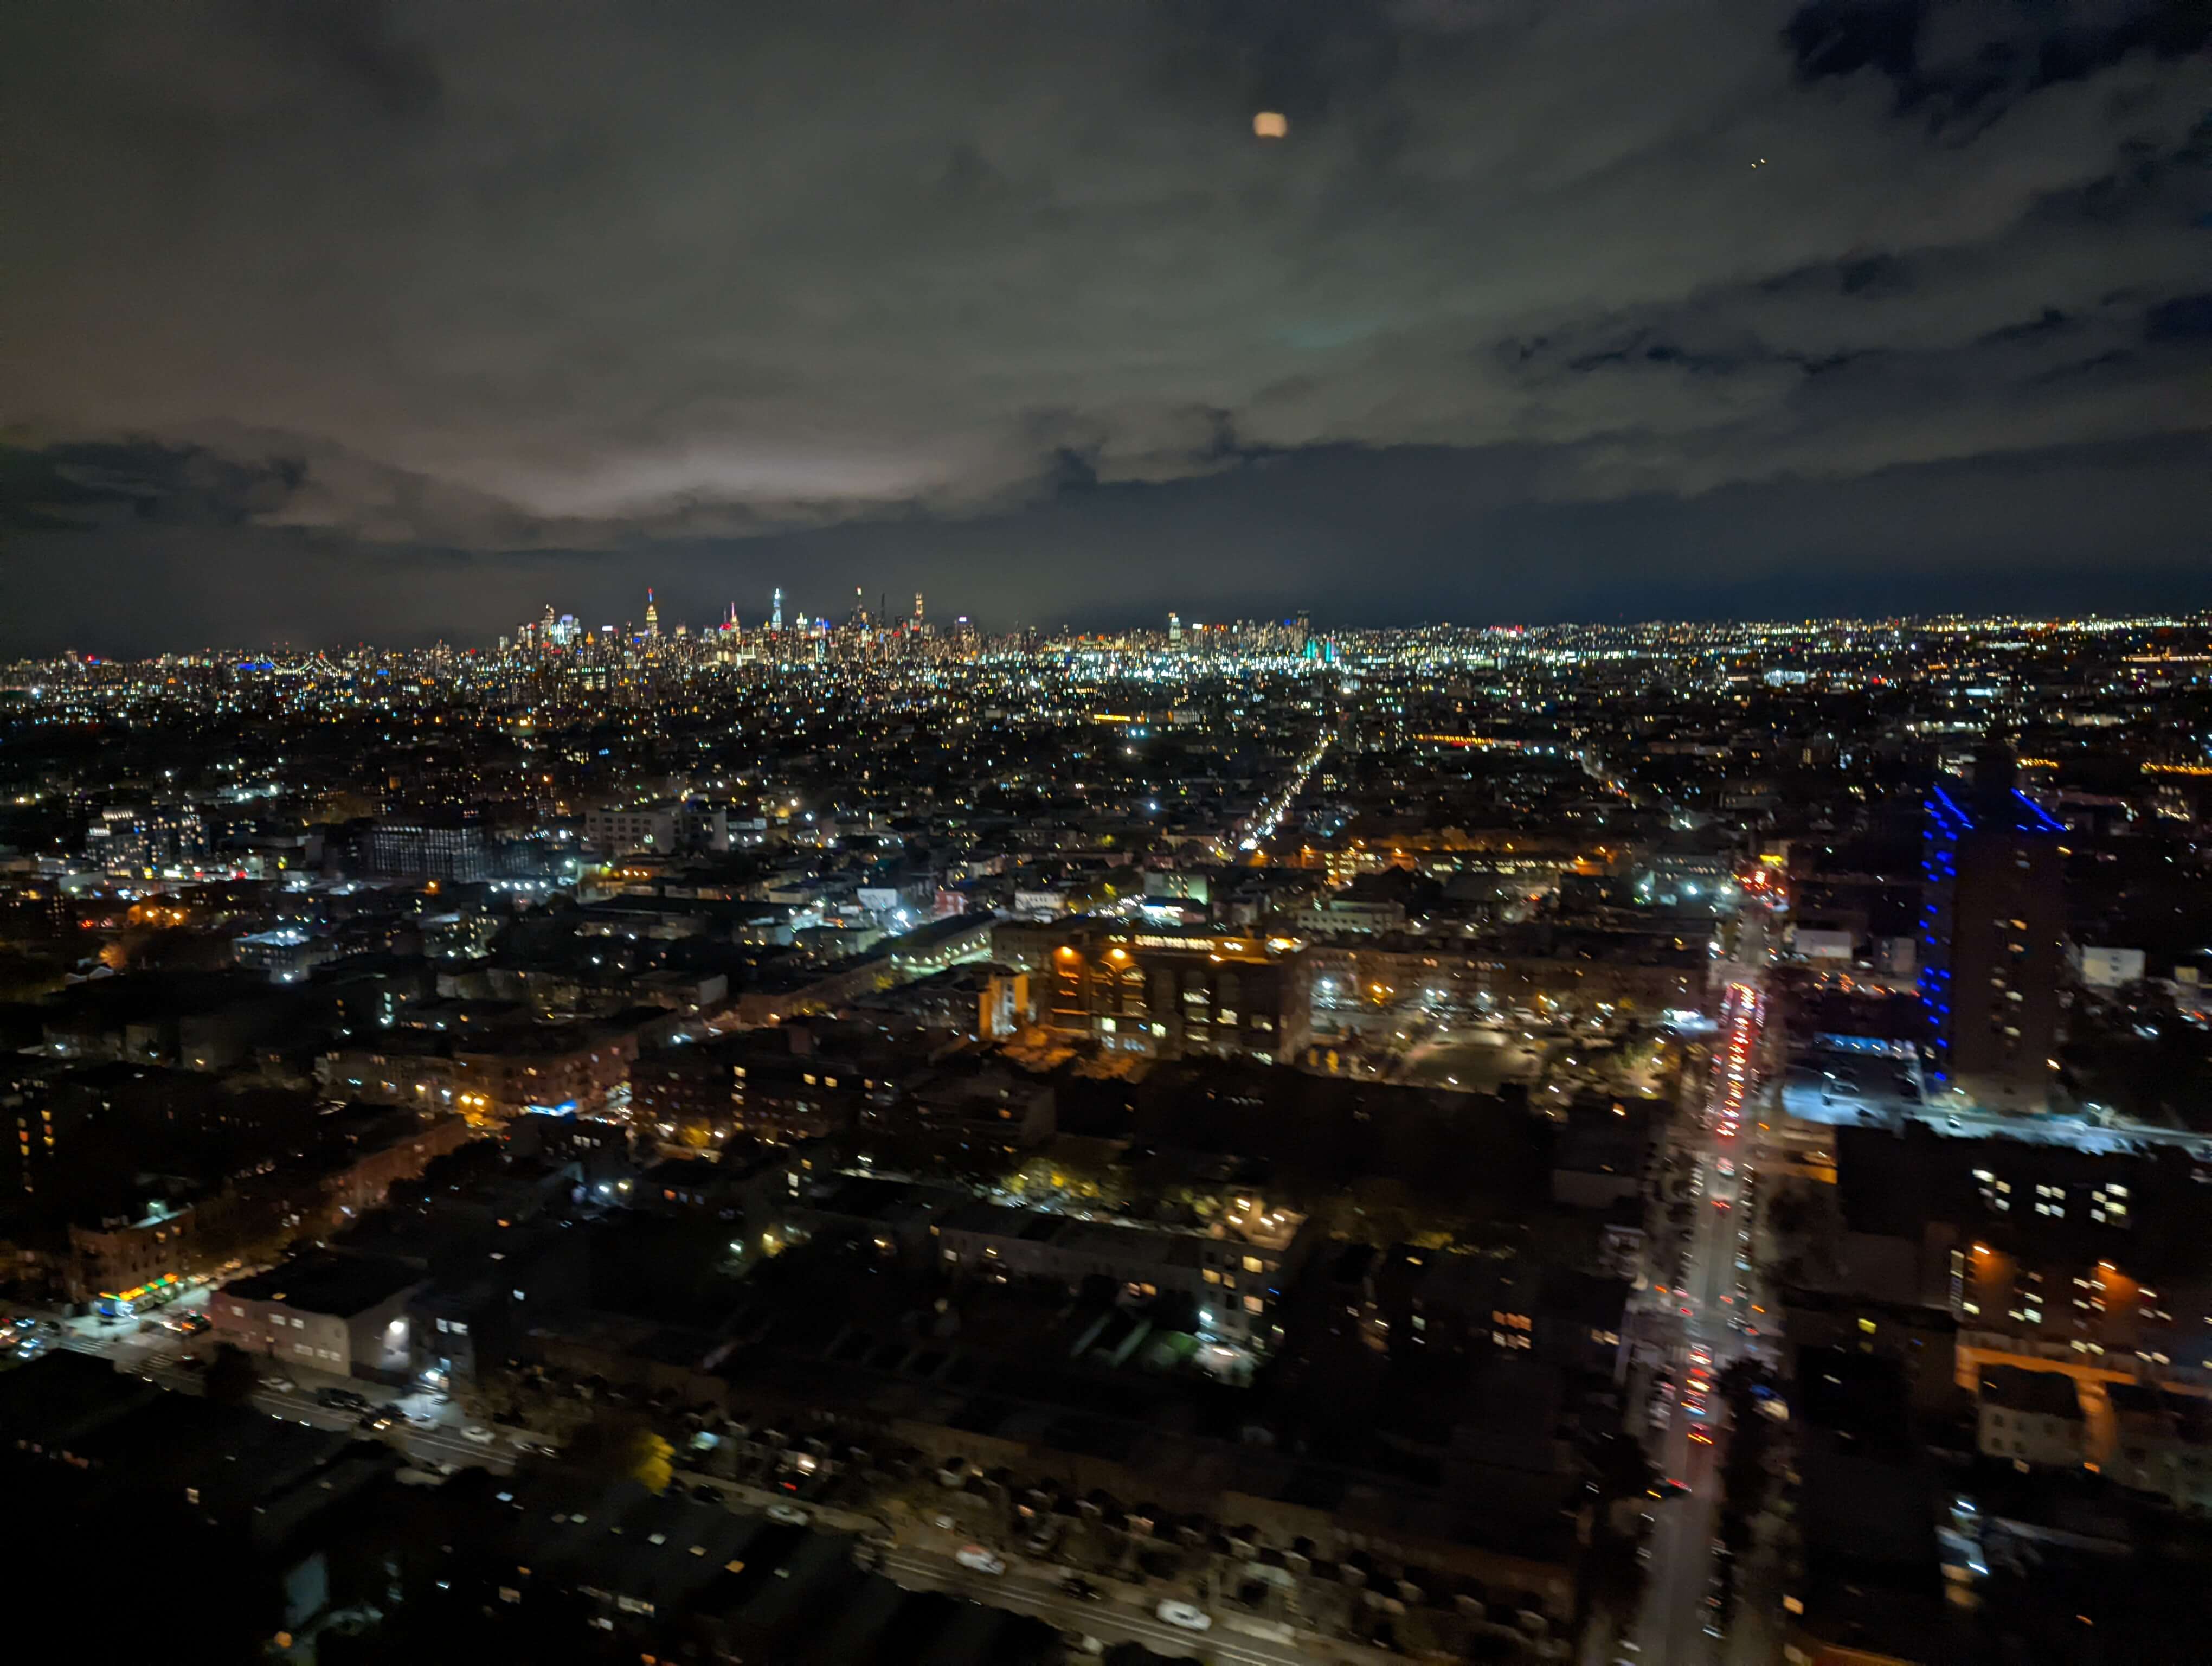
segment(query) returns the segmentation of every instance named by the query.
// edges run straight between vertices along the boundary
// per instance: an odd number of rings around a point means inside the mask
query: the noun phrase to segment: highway
[[[1717,1612],[1709,1605],[1720,1487],[1717,1455],[1725,1408],[1717,1395],[1702,1391],[1751,1346],[1730,1318],[1748,1318],[1748,1271],[1751,1207],[1755,1195],[1756,1116],[1752,1104],[1765,1089],[1768,939],[1763,911],[1752,909],[1742,918],[1734,958],[1723,965],[1722,1027],[1701,1091],[1678,1112],[1677,1144],[1696,1164],[1695,1216],[1681,1280],[1669,1290],[1668,1365],[1675,1386],[1674,1403],[1651,1455],[1662,1474],[1688,1484],[1691,1492],[1657,1509],[1644,1607],[1632,1643],[1619,1657],[1643,1666],[1704,1666],[1723,1657],[1724,1638]]]

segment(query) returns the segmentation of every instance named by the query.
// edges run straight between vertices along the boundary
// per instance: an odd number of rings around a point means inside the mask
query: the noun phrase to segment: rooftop
[[[225,1294],[241,1300],[281,1304],[306,1312],[345,1318],[373,1308],[424,1280],[423,1271],[407,1262],[379,1257],[319,1253],[293,1259],[275,1268],[222,1286]]]

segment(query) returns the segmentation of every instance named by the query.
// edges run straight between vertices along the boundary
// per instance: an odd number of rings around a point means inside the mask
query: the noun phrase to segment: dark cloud
[[[1660,530],[1743,507],[1782,585],[1813,583],[1787,512],[1877,483],[1949,481],[1930,542],[1955,575],[1990,570],[2012,519],[1958,508],[2026,459],[2142,456],[2129,514],[2076,555],[2085,571],[2186,562],[2157,513],[2194,503],[2212,369],[2203,274],[2212,264],[2212,12],[2166,0],[1814,0],[1785,16],[1690,0],[1115,0],[1073,6],[817,0],[805,8],[179,1],[0,9],[0,96],[13,151],[1,179],[0,526],[33,562],[121,559],[303,562],[297,590],[339,629],[347,573],[371,589],[410,562],[457,631],[531,611],[500,587],[552,581],[624,595],[658,568],[856,562],[896,588],[900,560],[979,613],[1164,605],[1170,593],[1315,600],[1388,558],[1391,605],[1433,614],[1497,582],[1530,610],[1607,611],[1608,572],[1685,599],[1708,593]],[[1540,587],[1491,569],[1531,528],[1580,543]],[[9,609],[11,640],[46,641],[60,624],[28,603]],[[271,613],[245,590],[242,616],[312,632],[306,599]],[[1117,536],[1178,553],[1158,569],[1108,547]],[[186,585],[161,618],[215,630]],[[1282,143],[1253,136],[1259,108],[1290,117]],[[1020,544],[1018,571],[990,568],[998,538]]]
[[[253,463],[200,447],[145,442],[78,442],[60,444],[36,453],[0,447],[0,522],[25,531],[100,529],[125,520],[175,526],[249,526],[273,520],[305,483],[306,465],[298,459],[275,456]]]
[[[2212,292],[2173,298],[2148,308],[2144,320],[2146,337],[2153,343],[2166,343],[2212,337]]]
[[[2021,99],[2059,82],[2083,81],[2139,53],[2168,60],[2202,52],[2212,40],[2212,9],[2198,0],[1810,0],[1794,14],[1784,29],[1801,76],[1809,81],[1874,72],[1894,85],[1900,110],[1924,113],[1936,122],[1993,120]]]

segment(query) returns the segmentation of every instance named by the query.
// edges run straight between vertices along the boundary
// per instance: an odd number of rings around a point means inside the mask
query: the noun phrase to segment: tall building
[[[1924,806],[1921,997],[1927,1024],[1923,1057],[1930,1088],[1954,1090],[1990,1110],[2033,1113],[2047,1110],[2057,1037],[2058,982],[2063,952],[2064,907],[2061,825],[2017,790],[2010,751],[1993,745],[1978,755],[1972,784],[1936,782]]]
[[[653,589],[648,587],[647,608],[645,611],[645,629],[647,639],[657,641],[659,635],[659,615]]]
[[[472,809],[444,808],[417,812],[400,812],[380,818],[368,827],[362,837],[362,868],[370,875],[444,881],[479,881],[489,876],[489,861],[478,813]]]
[[[922,593],[919,592],[915,593],[912,619],[912,627],[915,633],[919,635],[924,628],[924,599]]]
[[[769,625],[770,631],[781,633],[783,628],[783,612],[784,593],[780,587],[772,592],[772,610]]]
[[[1183,635],[1182,624],[1178,613],[1171,611],[1168,617],[1168,636],[1170,646],[1181,646]]]

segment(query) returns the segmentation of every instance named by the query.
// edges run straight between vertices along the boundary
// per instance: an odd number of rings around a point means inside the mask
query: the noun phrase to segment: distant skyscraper
[[[915,593],[912,618],[912,628],[918,635],[924,628],[924,599],[921,592]]]
[[[1182,642],[1183,632],[1182,626],[1179,613],[1170,611],[1168,619],[1168,632],[1170,645],[1178,646]]]
[[[657,640],[659,635],[659,615],[653,589],[648,587],[647,608],[645,611],[645,628],[647,639]]]
[[[783,628],[784,593],[779,587],[772,592],[772,610],[769,628],[772,631],[780,633]]]
[[[2057,994],[2064,924],[2062,826],[2015,788],[2013,755],[2000,745],[1978,754],[1971,790],[1959,782],[1956,794],[1942,781],[1930,788],[1925,805],[1920,994],[1928,1022],[1923,1058],[1931,1088],[1953,1088],[1990,1110],[2036,1112],[2047,1110],[2057,1025]]]

